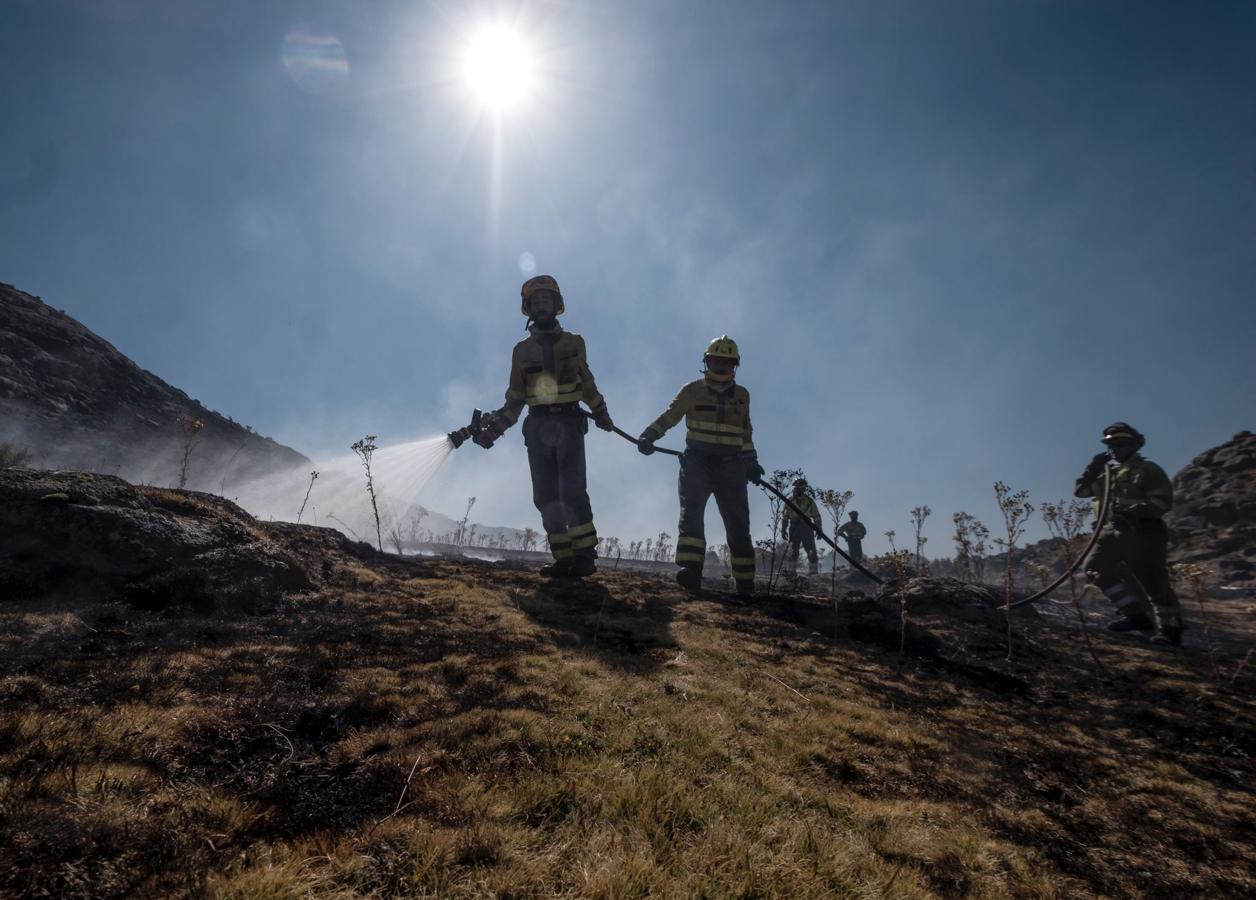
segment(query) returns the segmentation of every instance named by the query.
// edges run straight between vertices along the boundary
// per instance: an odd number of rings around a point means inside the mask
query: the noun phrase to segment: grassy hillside
[[[899,653],[898,609],[880,613],[871,601],[830,606],[782,600],[741,607],[720,596],[695,601],[644,575],[606,574],[579,588],[548,585],[530,571],[474,564],[352,558],[323,547],[322,585],[261,615],[224,618],[67,599],[0,605],[0,894],[105,897],[168,893],[226,897],[495,896],[1242,896],[1256,888],[1252,792],[1256,738],[1249,679],[1216,685],[1202,650],[1154,651],[1139,640],[1099,639],[1104,676],[1074,635],[1030,619],[1017,624],[1017,656],[1006,664],[1001,626],[937,612],[912,616],[905,653]]]

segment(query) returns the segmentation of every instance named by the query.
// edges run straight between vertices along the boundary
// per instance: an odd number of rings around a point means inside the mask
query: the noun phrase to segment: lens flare
[[[526,251],[520,254],[518,261],[519,268],[521,273],[526,276],[530,276],[536,272],[536,261],[535,256],[530,252]]]
[[[319,29],[305,26],[291,28],[284,39],[281,57],[288,74],[299,87],[312,93],[321,94],[337,89],[346,81],[349,74],[349,63],[342,43],[335,35]]]

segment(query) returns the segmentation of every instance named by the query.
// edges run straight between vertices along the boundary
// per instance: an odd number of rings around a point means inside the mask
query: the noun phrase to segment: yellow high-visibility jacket
[[[585,341],[580,335],[564,331],[556,324],[551,330],[541,330],[533,326],[529,328],[530,335],[514,347],[505,404],[494,414],[506,429],[517,421],[525,404],[529,407],[577,403],[583,399],[594,412],[605,405],[587,362]]]
[[[748,390],[734,382],[715,384],[700,378],[683,386],[666,410],[645,431],[656,441],[684,417],[687,425],[686,444],[691,449],[723,454],[754,451],[750,413],[750,399]]]
[[[817,505],[810,495],[804,493],[801,497],[795,494],[790,496],[791,502],[801,510],[805,517],[823,531],[823,521]],[[793,521],[802,518],[788,506],[784,506],[782,512],[783,524],[787,526]]]

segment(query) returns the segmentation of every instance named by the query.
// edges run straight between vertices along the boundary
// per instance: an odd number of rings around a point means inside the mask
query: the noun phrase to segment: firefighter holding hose
[[[782,512],[782,529],[788,542],[786,560],[791,572],[796,572],[797,562],[801,545],[808,555],[810,575],[818,574],[818,554],[815,537],[816,532],[823,532],[823,519],[805,478],[800,478],[793,482],[793,492],[792,501],[797,510],[787,505]]]
[[[539,274],[523,283],[521,290],[521,311],[528,319],[529,336],[514,347],[504,406],[484,416],[473,441],[487,450],[517,421],[525,405],[529,413],[523,424],[535,504],[542,517],[553,561],[540,570],[545,576],[582,578],[595,572],[597,536],[587,488],[584,438],[589,418],[578,405],[582,399],[590,408],[595,425],[606,431],[615,428],[588,365],[585,342],[580,335],[562,330],[556,318],[565,311],[564,298],[554,277]]]
[[[1129,424],[1120,421],[1105,428],[1101,439],[1108,449],[1093,458],[1075,484],[1076,497],[1095,497],[1101,494],[1104,469],[1109,468],[1113,514],[1103,524],[1086,566],[1086,575],[1117,607],[1118,617],[1107,627],[1113,632],[1152,631],[1152,642],[1180,646],[1183,627],[1179,601],[1171,585],[1167,564],[1167,527],[1162,517],[1171,509],[1173,498],[1172,483],[1162,468],[1138,454],[1146,438]]]
[[[704,515],[707,501],[713,494],[725,526],[737,594],[748,597],[754,592],[755,558],[750,532],[747,482],[758,482],[764,474],[753,445],[749,392],[735,381],[735,371],[741,360],[737,344],[726,335],[710,341],[703,358],[703,377],[684,385],[669,406],[638,438],[638,451],[648,455],[654,452],[654,443],[682,419],[687,420],[686,449],[680,456],[679,484],[680,516],[675,560],[680,567],[675,581],[691,593],[700,590],[705,556]]]

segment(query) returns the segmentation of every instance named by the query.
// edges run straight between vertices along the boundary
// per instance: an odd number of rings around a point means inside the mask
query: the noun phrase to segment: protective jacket
[[[819,528],[823,528],[822,517],[814,499],[808,494],[803,494],[802,496],[794,495],[790,497],[791,502],[801,510],[805,517]],[[800,517],[790,506],[784,506],[783,516],[787,525],[797,520],[801,521]]]
[[[867,532],[866,528],[860,521],[852,520],[843,524],[837,529],[836,534],[838,536],[860,541],[866,536]]]
[[[658,440],[683,417],[687,426],[686,443],[688,448],[701,452],[723,455],[742,453],[754,454],[748,390],[734,382],[719,384],[698,379],[683,386],[669,406],[644,432],[653,440]]]
[[[606,404],[597,389],[593,375],[588,366],[584,339],[578,334],[564,331],[556,322],[550,329],[540,329],[533,325],[529,327],[529,336],[514,346],[508,387],[505,396],[506,403],[494,414],[503,430],[513,425],[518,419],[525,405],[531,409],[569,406],[574,413],[580,400],[584,400],[595,414]]]
[[[1172,508],[1173,490],[1171,481],[1161,467],[1135,453],[1124,463],[1113,468],[1111,472],[1111,498],[1114,512],[1138,519],[1160,519]],[[1079,477],[1075,487],[1075,497],[1099,497],[1102,493],[1102,477],[1091,482]]]

